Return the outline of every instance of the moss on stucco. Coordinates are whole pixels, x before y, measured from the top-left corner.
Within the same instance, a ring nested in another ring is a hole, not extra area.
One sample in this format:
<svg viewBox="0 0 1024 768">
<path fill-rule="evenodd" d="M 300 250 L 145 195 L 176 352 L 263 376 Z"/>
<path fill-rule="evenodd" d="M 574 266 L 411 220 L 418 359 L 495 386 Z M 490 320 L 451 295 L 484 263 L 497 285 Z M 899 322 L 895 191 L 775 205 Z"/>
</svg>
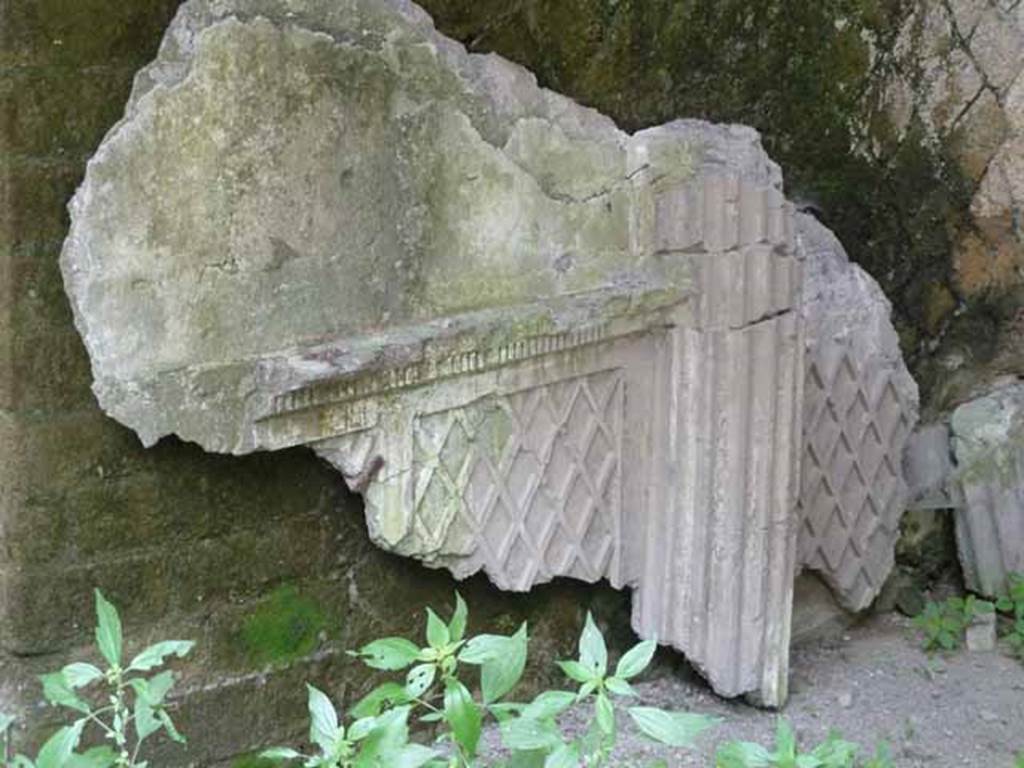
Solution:
<svg viewBox="0 0 1024 768">
<path fill-rule="evenodd" d="M 534 70 L 541 83 L 611 115 L 624 129 L 635 130 L 681 117 L 750 124 L 762 132 L 767 151 L 783 166 L 789 197 L 812 206 L 840 238 L 854 259 L 874 275 L 892 300 L 905 351 L 914 365 L 925 365 L 938 337 L 960 320 L 951 263 L 956 238 L 968 225 L 967 208 L 974 184 L 961 173 L 953 151 L 936 144 L 918 121 L 895 127 L 882 105 L 882 87 L 896 72 L 913 83 L 920 77 L 913 50 L 897 50 L 896 41 L 914 4 L 905 0 L 830 0 L 802 3 L 777 0 L 480 0 L 422 0 L 441 30 L 464 41 L 474 51 L 496 51 Z"/>
<path fill-rule="evenodd" d="M 246 619 L 241 634 L 241 639 L 248 656 L 254 664 L 273 664 L 286 663 L 303 657 L 314 651 L 320 642 L 322 633 L 326 633 L 329 623 L 327 611 L 311 598 L 302 594 L 294 585 L 283 585 L 269 594 Z"/>
</svg>

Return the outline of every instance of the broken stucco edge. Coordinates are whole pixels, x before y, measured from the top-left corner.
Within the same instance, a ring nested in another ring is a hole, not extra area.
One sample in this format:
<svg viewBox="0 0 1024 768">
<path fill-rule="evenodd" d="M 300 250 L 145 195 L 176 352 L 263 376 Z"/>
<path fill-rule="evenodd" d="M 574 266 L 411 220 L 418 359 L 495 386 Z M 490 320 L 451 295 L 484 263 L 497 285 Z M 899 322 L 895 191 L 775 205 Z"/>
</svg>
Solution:
<svg viewBox="0 0 1024 768">
<path fill-rule="evenodd" d="M 367 427 L 367 419 L 348 420 L 336 414 L 347 403 L 589 345 L 675 323 L 693 314 L 695 289 L 629 283 L 532 305 L 469 313 L 437 322 L 390 331 L 386 337 L 373 336 L 312 345 L 225 364 L 194 365 L 127 380 L 112 377 L 96 378 L 93 388 L 107 414 L 135 430 L 146 448 L 169 435 L 198 444 L 206 450 L 243 456 L 257 450 L 276 450 L 306 444 Z M 163 418 L 149 404 L 163 400 L 163 390 L 200 398 L 216 397 L 219 391 L 239 394 L 241 410 L 225 402 L 223 412 L 197 411 L 186 402 L 175 419 Z M 216 436 L 212 434 L 210 418 L 222 423 Z M 186 417 L 195 411 L 195 425 Z"/>
<path fill-rule="evenodd" d="M 904 451 L 918 417 L 918 390 L 902 359 L 898 339 L 890 321 L 891 306 L 876 282 L 849 259 L 835 236 L 809 214 L 797 214 L 797 249 L 807 273 L 802 307 L 808 336 L 803 403 L 804 434 L 799 507 L 798 567 L 816 571 L 828 584 L 844 607 L 854 612 L 867 608 L 880 591 L 894 563 L 899 520 L 910 497 L 904 475 Z"/>
<path fill-rule="evenodd" d="M 559 576 L 631 586 L 637 591 L 636 629 L 688 654 L 719 691 L 779 706 L 786 694 L 802 388 L 802 268 L 780 174 L 753 129 L 683 120 L 627 136 L 607 119 L 536 87 L 530 75 L 494 57 L 475 58 L 425 26 L 407 29 L 395 0 L 360 0 L 338 7 L 307 0 L 259 0 L 271 23 L 225 21 L 243 0 L 188 1 L 175 34 L 188 32 L 170 67 L 178 85 L 156 85 L 136 99 L 133 128 L 110 138 L 86 178 L 90 188 L 73 214 L 93 239 L 70 238 L 64 257 L 84 272 L 66 286 L 98 328 L 90 350 L 100 403 L 149 442 L 167 432 L 229 454 L 306 445 L 337 468 L 352 489 L 363 494 L 370 539 L 384 548 L 451 571 L 457 579 L 482 571 L 501 589 L 522 590 Z M 148 127 L 158 130 L 170 157 L 154 170 Z M 188 131 L 204 104 L 218 133 Z M 230 229 L 203 214 L 212 209 L 231 215 Z M 677 525 L 698 532 L 673 534 L 672 550 L 661 534 Z M 381 46 L 404 44 L 398 65 Z M 209 276 L 210 259 L 234 268 Z M 322 78 L 323 71 L 345 71 L 354 77 Z M 682 603 L 663 606 L 652 591 Z M 335 44 L 315 38 L 327 27 Z"/>
</svg>

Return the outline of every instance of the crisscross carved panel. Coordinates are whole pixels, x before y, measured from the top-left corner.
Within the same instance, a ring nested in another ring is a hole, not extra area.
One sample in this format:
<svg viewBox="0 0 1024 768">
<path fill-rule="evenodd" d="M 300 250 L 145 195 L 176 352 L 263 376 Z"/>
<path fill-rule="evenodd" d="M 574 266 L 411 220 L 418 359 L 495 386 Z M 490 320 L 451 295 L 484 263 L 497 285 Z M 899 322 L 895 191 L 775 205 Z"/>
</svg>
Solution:
<svg viewBox="0 0 1024 768">
<path fill-rule="evenodd" d="M 800 502 L 801 525 L 798 543 L 800 563 L 821 573 L 845 606 L 855 611 L 865 608 L 875 597 L 892 566 L 899 522 L 906 500 L 906 488 L 901 467 L 903 449 L 912 427 L 910 412 L 901 399 L 889 370 L 857 362 L 847 351 L 829 356 L 819 354 L 808 360 L 805 389 L 804 440 Z"/>
<path fill-rule="evenodd" d="M 418 538 L 432 542 L 439 552 L 467 556 L 500 586 L 520 590 L 555 576 L 570 576 L 591 581 L 606 575 L 613 555 L 620 505 L 620 449 L 623 413 L 623 382 L 619 371 L 611 370 L 500 396 L 490 396 L 469 405 L 418 417 L 414 427 L 414 525 Z"/>
</svg>

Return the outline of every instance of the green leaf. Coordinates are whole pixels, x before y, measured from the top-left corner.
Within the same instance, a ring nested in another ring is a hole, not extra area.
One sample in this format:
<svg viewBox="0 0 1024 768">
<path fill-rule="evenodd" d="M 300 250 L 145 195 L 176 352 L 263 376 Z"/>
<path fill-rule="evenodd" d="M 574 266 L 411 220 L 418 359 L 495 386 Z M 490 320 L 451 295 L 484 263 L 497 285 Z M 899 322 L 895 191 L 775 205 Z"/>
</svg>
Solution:
<svg viewBox="0 0 1024 768">
<path fill-rule="evenodd" d="M 432 685 L 436 676 L 436 666 L 432 664 L 421 664 L 412 668 L 407 675 L 405 690 L 408 696 L 412 699 L 419 699 Z"/>
<path fill-rule="evenodd" d="M 427 608 L 427 622 L 426 637 L 428 645 L 435 650 L 439 650 L 445 647 L 450 641 L 450 635 L 448 627 L 434 612 L 431 608 Z"/>
<path fill-rule="evenodd" d="M 98 746 L 92 748 L 81 754 L 73 754 L 69 760 L 65 763 L 65 768 L 111 768 L 116 764 L 118 756 L 117 752 L 109 746 Z"/>
<path fill-rule="evenodd" d="M 169 715 L 167 711 L 161 708 L 157 710 L 157 715 L 164 727 L 165 732 L 171 740 L 181 744 L 185 744 L 187 739 L 178 731 Z"/>
<path fill-rule="evenodd" d="M 528 649 L 527 626 L 524 622 L 514 636 L 506 638 L 500 654 L 483 662 L 481 666 L 481 691 L 484 703 L 488 705 L 497 701 L 510 692 L 521 679 L 526 664 Z"/>
<path fill-rule="evenodd" d="M 267 760 L 293 760 L 302 758 L 304 756 L 295 750 L 287 747 L 271 747 L 259 753 L 259 758 Z"/>
<path fill-rule="evenodd" d="M 595 706 L 595 716 L 598 727 L 603 734 L 610 736 L 615 732 L 615 719 L 614 708 L 609 698 L 602 692 L 596 697 Z"/>
<path fill-rule="evenodd" d="M 44 697 L 52 705 L 66 707 L 82 713 L 90 713 L 90 707 L 86 702 L 77 696 L 68 683 L 61 671 L 40 676 L 40 680 L 43 686 Z"/>
<path fill-rule="evenodd" d="M 593 672 L 579 662 L 574 660 L 558 661 L 557 664 L 568 677 L 577 682 L 583 683 L 590 682 L 594 677 Z"/>
<path fill-rule="evenodd" d="M 103 678 L 103 673 L 100 669 L 93 665 L 85 663 L 74 663 L 66 666 L 61 670 L 61 674 L 69 687 L 74 688 L 84 687 L 99 679 Z"/>
<path fill-rule="evenodd" d="M 579 661 L 586 667 L 599 677 L 603 677 L 607 671 L 607 650 L 603 636 L 594 622 L 592 616 L 588 611 L 583 631 L 579 640 Z"/>
<path fill-rule="evenodd" d="M 511 702 L 502 702 L 488 705 L 487 709 L 499 722 L 503 722 L 513 717 L 519 716 L 523 711 L 527 705 L 521 703 Z"/>
<path fill-rule="evenodd" d="M 378 724 L 376 716 L 359 718 L 349 726 L 345 735 L 345 739 L 350 742 L 356 742 L 363 739 L 376 728 Z"/>
<path fill-rule="evenodd" d="M 174 682 L 174 673 L 170 671 L 165 671 L 152 677 L 148 681 L 148 690 L 146 697 L 150 704 L 157 706 L 163 703 Z"/>
<path fill-rule="evenodd" d="M 576 701 L 576 694 L 565 691 L 547 691 L 540 694 L 528 705 L 522 711 L 522 717 L 529 719 L 546 719 L 555 717 L 569 708 Z"/>
<path fill-rule="evenodd" d="M 481 666 L 481 683 L 485 703 L 491 704 L 509 692 L 519 680 L 525 667 L 528 645 L 527 625 L 524 623 L 514 636 L 480 635 L 469 640 L 458 655 L 459 662 Z"/>
<path fill-rule="evenodd" d="M 417 744 L 407 744 L 389 756 L 388 768 L 420 768 L 439 755 L 438 753 L 424 746 Z"/>
<path fill-rule="evenodd" d="M 460 651 L 457 658 L 459 662 L 474 665 L 481 665 L 486 662 L 499 657 L 505 652 L 509 638 L 505 636 L 485 634 L 470 638 Z"/>
<path fill-rule="evenodd" d="M 174 674 L 170 671 L 165 671 L 149 679 L 135 678 L 127 681 L 138 697 L 142 699 L 154 708 L 158 707 L 164 700 L 174 681 Z"/>
<path fill-rule="evenodd" d="M 818 759 L 821 765 L 830 768 L 852 768 L 859 749 L 858 745 L 846 741 L 840 738 L 838 734 L 832 732 L 824 742 L 812 751 L 811 756 Z"/>
<path fill-rule="evenodd" d="M 308 700 L 307 704 L 310 716 L 310 740 L 320 748 L 323 752 L 328 754 L 334 751 L 339 739 L 343 734 L 339 732 L 339 721 L 337 711 L 325 693 L 311 685 L 307 684 Z"/>
<path fill-rule="evenodd" d="M 145 649 L 132 660 L 128 668 L 129 671 L 147 671 L 163 664 L 166 656 L 175 656 L 181 658 L 187 655 L 194 648 L 194 643 L 190 641 L 176 641 L 172 640 L 157 643 Z"/>
<path fill-rule="evenodd" d="M 771 754 L 762 746 L 754 743 L 746 742 L 730 742 L 720 747 L 716 754 L 716 768 L 769 768 L 774 764 Z"/>
<path fill-rule="evenodd" d="M 105 659 L 112 667 L 120 665 L 122 652 L 122 631 L 121 622 L 116 608 L 104 598 L 100 590 L 96 588 L 95 594 L 97 622 L 96 633 L 97 646 Z"/>
<path fill-rule="evenodd" d="M 580 764 L 580 758 L 579 749 L 576 744 L 562 744 L 549 755 L 544 763 L 544 768 L 577 768 Z"/>
<path fill-rule="evenodd" d="M 37 768 L 62 768 L 70 758 L 79 742 L 86 720 L 82 719 L 77 721 L 72 725 L 61 728 L 45 742 L 37 756 L 36 763 Z"/>
<path fill-rule="evenodd" d="M 352 717 L 359 718 L 379 715 L 385 704 L 401 704 L 408 703 L 409 697 L 404 687 L 398 683 L 391 681 L 378 686 L 365 696 L 351 708 L 350 713 Z"/>
<path fill-rule="evenodd" d="M 359 650 L 358 654 L 367 666 L 375 669 L 394 671 L 405 669 L 416 661 L 420 652 L 420 648 L 405 638 L 397 637 L 389 637 L 371 642 Z"/>
<path fill-rule="evenodd" d="M 632 697 L 639 696 L 629 683 L 617 677 L 610 677 L 605 680 L 605 685 L 608 691 L 619 696 Z"/>
<path fill-rule="evenodd" d="M 494 768 L 544 768 L 549 750 L 539 750 L 523 751 L 521 750 L 513 752 L 507 761 L 503 763 L 499 762 Z M 447 768 L 447 766 L 441 767 L 438 768 Z"/>
<path fill-rule="evenodd" d="M 15 717 L 0 712 L 0 737 L 3 737 L 10 728 L 11 728 L 15 721 Z"/>
<path fill-rule="evenodd" d="M 138 740 L 141 742 L 161 728 L 162 724 L 156 713 L 156 710 L 143 697 L 137 697 L 135 701 L 134 712 L 134 723 Z"/>
<path fill-rule="evenodd" d="M 657 647 L 656 640 L 652 639 L 638 644 L 620 658 L 613 676 L 624 680 L 628 680 L 643 672 L 649 666 Z"/>
<path fill-rule="evenodd" d="M 640 706 L 628 708 L 628 714 L 644 734 L 660 743 L 675 747 L 691 747 L 696 737 L 705 730 L 719 723 L 719 719 L 699 714 L 679 712 L 670 712 L 657 708 Z"/>
<path fill-rule="evenodd" d="M 444 706 L 445 718 L 451 729 L 454 740 L 461 746 L 465 756 L 471 758 L 475 756 L 481 733 L 482 719 L 482 714 L 474 702 L 470 693 L 460 681 L 453 679 L 448 679 L 445 685 Z"/>
<path fill-rule="evenodd" d="M 793 760 L 797 753 L 797 748 L 795 736 L 791 727 L 787 720 L 780 717 L 777 724 L 776 735 L 776 753 L 777 759 Z"/>
<path fill-rule="evenodd" d="M 502 723 L 500 727 L 503 742 L 508 749 L 528 751 L 537 750 L 552 750 L 562 745 L 563 741 L 561 734 L 553 720 L 535 720 L 524 718 L 516 718 Z"/>
<path fill-rule="evenodd" d="M 591 695 L 597 688 L 597 682 L 591 680 L 581 685 L 576 695 L 577 701 L 581 701 Z"/>
<path fill-rule="evenodd" d="M 464 636 L 468 618 L 468 609 L 463 599 L 460 594 L 456 591 L 456 607 L 448 627 L 450 638 L 450 642 L 456 643 L 462 640 Z"/>
<path fill-rule="evenodd" d="M 407 720 L 412 707 L 404 706 L 387 711 L 377 718 L 377 726 L 362 741 L 359 753 L 354 763 L 356 768 L 381 768 L 391 765 L 393 758 L 408 744 L 408 731 Z"/>
</svg>

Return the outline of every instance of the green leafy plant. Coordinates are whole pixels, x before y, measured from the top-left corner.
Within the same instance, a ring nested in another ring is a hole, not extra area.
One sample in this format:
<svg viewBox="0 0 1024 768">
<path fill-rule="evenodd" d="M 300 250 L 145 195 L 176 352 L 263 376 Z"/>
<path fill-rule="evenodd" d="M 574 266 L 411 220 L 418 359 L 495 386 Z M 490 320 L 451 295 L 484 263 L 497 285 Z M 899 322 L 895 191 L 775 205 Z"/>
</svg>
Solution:
<svg viewBox="0 0 1024 768">
<path fill-rule="evenodd" d="M 408 720 L 411 707 L 407 705 L 393 708 L 377 716 L 357 719 L 347 727 L 340 719 L 336 709 L 325 693 L 308 685 L 308 706 L 310 714 L 310 740 L 318 750 L 318 754 L 308 755 L 287 747 L 276 747 L 264 751 L 260 756 L 268 759 L 289 761 L 302 760 L 303 765 L 313 768 L 335 768 L 339 766 L 400 766 L 404 768 L 418 768 L 428 763 L 438 754 L 425 746 L 409 743 Z"/>
<path fill-rule="evenodd" d="M 942 602 L 929 602 L 922 613 L 913 619 L 914 625 L 924 634 L 924 650 L 931 651 L 939 649 L 950 651 L 960 647 L 967 628 L 979 614 L 990 613 L 996 608 L 992 602 L 980 600 L 973 595 L 969 595 L 965 598 L 951 597 Z"/>
<path fill-rule="evenodd" d="M 716 768 L 853 768 L 857 765 L 858 745 L 845 741 L 837 733 L 830 733 L 824 742 L 809 752 L 800 754 L 793 730 L 787 721 L 781 718 L 778 722 L 774 751 L 755 743 L 734 741 L 721 746 L 716 755 Z M 863 768 L 892 768 L 893 764 L 888 747 L 882 744 L 873 757 L 863 764 Z"/>
<path fill-rule="evenodd" d="M 614 672 L 610 673 L 607 648 L 603 637 L 589 614 L 579 641 L 578 659 L 558 662 L 564 673 L 579 686 L 577 692 L 551 691 L 543 693 L 527 706 L 512 705 L 508 708 L 517 716 L 501 722 L 502 741 L 517 755 L 534 754 L 541 766 L 602 766 L 607 764 L 616 742 L 619 717 L 617 703 L 637 697 L 629 682 L 648 667 L 657 646 L 654 640 L 643 641 L 619 658 Z M 697 735 L 717 723 L 717 719 L 694 713 L 673 712 L 651 707 L 629 706 L 625 712 L 640 731 L 655 742 L 674 747 L 691 747 Z M 571 706 L 582 703 L 593 708 L 590 723 L 581 736 L 567 741 L 555 719 Z"/>
<path fill-rule="evenodd" d="M 426 645 L 421 647 L 402 637 L 389 637 L 371 642 L 352 654 L 374 669 L 405 673 L 404 681 L 385 682 L 366 695 L 343 718 L 322 691 L 309 687 L 310 740 L 318 752 L 310 755 L 288 747 L 276 747 L 262 752 L 265 758 L 300 762 L 308 768 L 370 768 L 374 766 L 398 766 L 402 768 L 475 768 L 481 765 L 478 750 L 484 724 L 489 717 L 498 723 L 503 742 L 512 754 L 497 764 L 506 768 L 596 768 L 606 764 L 617 737 L 617 702 L 636 696 L 629 682 L 649 665 L 656 646 L 654 640 L 641 643 L 621 657 L 610 675 L 605 640 L 589 615 L 579 641 L 579 658 L 559 663 L 564 672 L 579 685 L 578 691 L 544 691 L 527 704 L 504 701 L 522 677 L 527 657 L 528 635 L 525 623 L 513 636 L 484 634 L 466 639 L 467 607 L 457 594 L 455 611 L 447 623 L 427 608 Z M 695 736 L 715 722 L 712 718 L 633 705 L 626 712 L 641 731 L 655 741 L 672 746 L 691 746 Z M 591 706 L 592 718 L 583 736 L 566 738 L 557 719 L 575 705 Z M 433 747 L 409 742 L 409 719 L 413 715 L 439 729 Z M 461 677 L 467 667 L 478 669 L 477 699 Z"/>
<path fill-rule="evenodd" d="M 996 604 L 996 608 L 1001 612 L 1009 615 L 1011 623 L 1009 632 L 1005 634 L 1006 640 L 1015 655 L 1024 661 L 1024 574 L 1014 573 L 1009 576 L 1009 586 L 1007 594 L 999 599 Z"/>
<path fill-rule="evenodd" d="M 864 764 L 863 768 L 895 768 L 895 764 L 893 760 L 889 746 L 884 742 L 878 745 L 875 755 L 866 762 Z"/>
<path fill-rule="evenodd" d="M 77 715 L 72 724 L 61 728 L 46 741 L 34 760 L 19 754 L 5 764 L 11 768 L 146 768 L 148 762 L 139 760 L 143 743 L 161 729 L 173 740 L 184 743 L 165 707 L 166 698 L 174 683 L 174 674 L 170 670 L 149 675 L 170 657 L 183 657 L 191 651 L 194 643 L 187 641 L 163 641 L 147 647 L 125 664 L 121 622 L 116 608 L 96 589 L 95 595 L 97 620 L 96 643 L 106 668 L 83 662 L 69 664 L 59 671 L 41 676 L 44 695 L 50 704 L 72 711 Z M 80 754 L 76 752 L 81 741 L 91 731 L 109 743 L 96 746 Z M 13 721 L 10 717 L 0 717 L 0 732 L 7 733 Z M 5 761 L 8 747 L 6 736 L 3 741 Z M 84 694 L 94 692 L 94 703 Z"/>
<path fill-rule="evenodd" d="M 1000 598 L 996 603 L 996 607 L 1000 612 L 1012 614 L 1016 618 L 1024 618 L 1024 574 L 1018 573 L 1011 573 L 1008 578 L 1008 589 L 1007 594 Z"/>
</svg>

